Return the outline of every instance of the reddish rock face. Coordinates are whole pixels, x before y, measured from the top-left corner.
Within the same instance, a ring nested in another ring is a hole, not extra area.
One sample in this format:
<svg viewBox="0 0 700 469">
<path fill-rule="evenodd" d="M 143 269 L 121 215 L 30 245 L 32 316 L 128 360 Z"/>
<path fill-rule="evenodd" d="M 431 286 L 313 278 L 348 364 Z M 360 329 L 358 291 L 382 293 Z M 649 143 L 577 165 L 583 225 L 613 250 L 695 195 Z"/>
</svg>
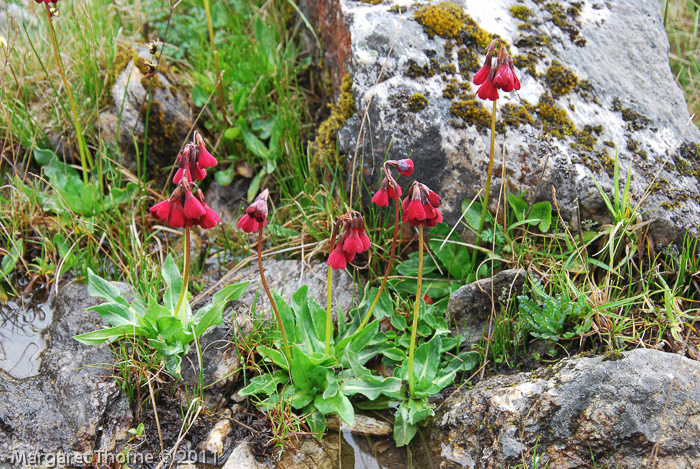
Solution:
<svg viewBox="0 0 700 469">
<path fill-rule="evenodd" d="M 339 0 L 301 0 L 300 7 L 316 30 L 323 47 L 322 55 L 326 64 L 325 68 L 330 72 L 334 93 L 334 99 L 338 96 L 343 76 L 349 71 L 349 65 L 351 57 L 351 38 L 342 14 Z"/>
</svg>

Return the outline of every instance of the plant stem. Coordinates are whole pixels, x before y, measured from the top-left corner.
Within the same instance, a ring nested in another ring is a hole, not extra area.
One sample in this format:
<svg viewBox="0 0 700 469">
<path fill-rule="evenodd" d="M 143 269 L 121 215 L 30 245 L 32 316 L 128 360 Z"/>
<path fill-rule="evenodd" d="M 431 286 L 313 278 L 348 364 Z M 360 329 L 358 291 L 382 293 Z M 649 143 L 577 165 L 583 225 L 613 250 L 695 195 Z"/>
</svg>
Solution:
<svg viewBox="0 0 700 469">
<path fill-rule="evenodd" d="M 177 305 L 175 309 L 174 314 L 177 318 L 179 315 L 179 311 L 187 291 L 188 284 L 189 278 L 190 256 L 190 228 L 186 227 L 184 232 L 184 236 L 185 250 L 183 270 L 184 271 L 183 278 L 183 282 L 180 294 L 178 300 Z"/>
<path fill-rule="evenodd" d="M 392 267 L 395 256 L 398 235 L 399 221 L 399 209 L 400 205 L 399 198 L 395 198 L 395 214 L 394 229 L 391 248 L 390 251 L 390 256 L 381 285 L 375 298 L 358 329 L 357 332 L 361 331 L 369 321 L 372 315 L 374 309 L 375 309 L 384 290 Z"/>
<path fill-rule="evenodd" d="M 478 246 L 481 240 L 481 235 L 485 222 L 486 214 L 488 210 L 490 192 L 490 188 L 492 177 L 494 159 L 495 143 L 495 135 L 496 113 L 497 100 L 493 100 L 491 127 L 490 156 L 486 181 L 483 206 L 478 228 L 475 245 Z M 471 264 L 474 269 L 476 265 L 476 259 L 477 249 L 474 249 L 472 255 Z"/>
<path fill-rule="evenodd" d="M 262 237 L 263 225 L 261 222 L 258 232 L 258 243 L 257 248 L 259 272 L 264 289 L 269 299 L 282 335 L 284 346 L 284 352 L 291 367 L 291 352 L 284 327 L 276 304 L 269 289 L 264 273 L 262 261 Z"/>
<path fill-rule="evenodd" d="M 423 246 L 424 242 L 423 237 L 423 225 L 419 225 L 419 260 L 417 277 L 416 296 L 414 304 L 414 312 L 411 333 L 408 363 L 409 389 L 410 397 L 414 398 L 413 360 L 414 358 L 415 345 L 420 306 L 421 302 L 421 289 L 423 269 Z"/>
<path fill-rule="evenodd" d="M 217 85 L 218 99 L 221 112 L 225 114 L 225 97 L 220 77 L 220 70 L 218 58 L 218 52 L 215 45 L 213 27 L 211 16 L 211 12 L 209 0 L 204 0 L 204 5 L 207 18 L 209 36 L 214 62 L 215 71 L 217 79 Z"/>
<path fill-rule="evenodd" d="M 87 185 L 89 181 L 88 171 L 92 164 L 91 158 L 87 150 L 77 112 L 75 103 L 70 85 L 66 77 L 56 40 L 52 21 L 52 17 L 49 5 L 46 2 L 45 5 L 51 42 L 58 66 L 60 74 L 64 83 L 71 107 L 74 128 L 78 139 L 79 149 L 84 183 Z"/>
<path fill-rule="evenodd" d="M 330 356 L 330 341 L 332 333 L 332 279 L 333 269 L 329 264 L 328 268 L 327 289 L 327 305 L 326 326 L 325 349 L 325 354 Z"/>
</svg>

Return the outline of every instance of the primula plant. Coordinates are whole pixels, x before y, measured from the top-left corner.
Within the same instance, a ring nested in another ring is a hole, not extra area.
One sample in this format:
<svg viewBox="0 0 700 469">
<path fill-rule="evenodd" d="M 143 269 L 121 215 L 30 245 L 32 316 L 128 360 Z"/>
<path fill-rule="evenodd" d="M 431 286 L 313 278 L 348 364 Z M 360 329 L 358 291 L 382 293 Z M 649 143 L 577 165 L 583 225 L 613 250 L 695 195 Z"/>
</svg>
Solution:
<svg viewBox="0 0 700 469">
<path fill-rule="evenodd" d="M 383 167 L 384 176 L 379 190 L 371 200 L 382 208 L 394 200 L 394 228 L 389 260 L 379 289 L 367 288 L 362 304 L 345 315 L 338 311 L 337 327 L 333 327 L 331 312 L 332 300 L 332 273 L 334 269 L 345 269 L 356 256 L 369 250 L 371 244 L 362 215 L 354 210 L 339 216 L 334 224 L 329 243 L 327 304 L 325 311 L 309 294 L 304 285 L 291 297 L 291 304 L 267 288 L 261 261 L 259 265 L 262 282 L 276 316 L 279 333 L 273 340 L 277 347 L 258 346 L 257 350 L 272 367 L 269 372 L 253 378 L 241 394 L 260 396 L 259 406 L 266 409 L 286 401 L 303 416 L 312 433 L 320 437 L 325 428 L 325 416 L 335 413 L 350 426 L 355 420 L 355 409 L 396 409 L 394 438 L 398 445 L 408 444 L 416 433 L 418 424 L 434 412 L 427 397 L 439 392 L 453 382 L 457 373 L 475 367 L 478 358 L 474 352 L 458 353 L 460 339 L 452 337 L 438 305 L 428 305 L 421 297 L 424 227 L 432 228 L 442 221 L 439 195 L 417 181 L 411 184 L 404 200 L 400 200 L 403 191 L 392 174 L 393 169 L 406 178 L 413 173 L 413 161 L 406 159 L 387 161 Z M 395 256 L 400 220 L 418 229 L 419 241 L 418 279 L 410 324 L 384 292 Z M 261 259 L 262 230 L 266 223 L 267 207 L 262 201 L 268 199 L 266 189 L 239 220 L 238 227 L 249 233 L 258 233 L 258 258 Z M 380 375 L 373 367 L 381 361 L 394 371 L 392 375 Z M 392 328 L 380 332 L 380 321 L 388 317 Z"/>
<path fill-rule="evenodd" d="M 172 256 L 168 255 L 162 267 L 161 274 L 167 286 L 161 302 L 151 294 L 146 298 L 134 298 L 130 303 L 122 296 L 123 292 L 88 269 L 88 292 L 93 296 L 105 299 L 105 303 L 90 308 L 98 313 L 102 319 L 112 327 L 76 336 L 76 340 L 90 345 L 137 336 L 143 338 L 158 354 L 165 363 L 167 371 L 175 377 L 179 377 L 182 357 L 188 353 L 192 342 L 211 326 L 222 323 L 222 312 L 228 302 L 240 298 L 247 287 L 247 283 L 228 286 L 213 296 L 212 302 L 193 313 L 187 299 L 190 261 L 190 229 L 196 225 L 204 229 L 211 229 L 221 222 L 219 217 L 206 203 L 202 192 L 193 181 L 205 179 L 207 168 L 216 166 L 217 161 L 207 150 L 200 134 L 195 132 L 193 142 L 187 144 L 177 158 L 178 169 L 173 180 L 176 186 L 169 198 L 153 206 L 150 210 L 155 218 L 166 222 L 174 228 L 184 228 L 184 277 L 180 273 Z"/>
</svg>

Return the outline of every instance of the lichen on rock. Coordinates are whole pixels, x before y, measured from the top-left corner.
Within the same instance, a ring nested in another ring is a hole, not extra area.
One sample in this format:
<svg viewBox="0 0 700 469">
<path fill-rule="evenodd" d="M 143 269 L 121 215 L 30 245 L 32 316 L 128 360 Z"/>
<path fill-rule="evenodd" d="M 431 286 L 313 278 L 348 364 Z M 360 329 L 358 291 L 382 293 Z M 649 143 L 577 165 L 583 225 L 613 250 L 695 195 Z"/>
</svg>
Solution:
<svg viewBox="0 0 700 469">
<path fill-rule="evenodd" d="M 339 130 L 344 126 L 346 122 L 355 112 L 355 103 L 352 90 L 352 86 L 353 82 L 351 74 L 346 74 L 342 79 L 339 97 L 337 103 L 329 105 L 330 109 L 330 115 L 325 121 L 321 123 L 318 129 L 316 137 L 311 147 L 316 165 L 320 165 L 328 163 L 334 166 L 338 166 L 342 164 L 344 160 L 339 154 L 337 150 L 337 135 Z"/>
</svg>

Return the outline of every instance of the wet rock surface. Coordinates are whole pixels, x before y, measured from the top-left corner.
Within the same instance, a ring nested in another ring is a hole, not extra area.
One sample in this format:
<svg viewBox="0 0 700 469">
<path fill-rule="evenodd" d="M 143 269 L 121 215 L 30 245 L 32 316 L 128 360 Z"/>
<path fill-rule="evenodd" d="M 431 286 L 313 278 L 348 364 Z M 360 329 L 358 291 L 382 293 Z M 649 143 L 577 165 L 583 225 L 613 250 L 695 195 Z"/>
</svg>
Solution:
<svg viewBox="0 0 700 469">
<path fill-rule="evenodd" d="M 500 310 L 501 306 L 512 301 L 517 301 L 516 297 L 522 293 L 523 287 L 528 278 L 527 272 L 521 269 L 510 269 L 498 273 L 496 276 L 464 285 L 450 295 L 447 311 L 447 319 L 453 330 L 454 335 L 458 332 L 465 337 L 467 346 L 478 343 L 484 332 L 488 330 L 491 313 L 494 309 Z"/>
<path fill-rule="evenodd" d="M 351 0 L 338 0 L 305 7 L 323 37 L 334 37 L 350 46 L 329 48 L 325 56 L 334 76 L 348 71 L 353 76 L 353 91 L 357 112 L 337 135 L 340 152 L 348 157 L 348 183 L 354 182 L 355 194 L 362 185 L 352 174 L 356 169 L 372 192 L 379 187 L 381 162 L 386 158 L 414 158 L 417 178 L 441 194 L 446 222 L 456 222 L 463 200 L 472 198 L 485 184 L 489 151 L 491 103 L 477 99 L 470 79 L 484 61 L 483 53 L 488 42 L 497 35 L 508 44 L 523 86 L 519 93 L 502 93 L 498 101 L 495 174 L 491 197 L 493 210 L 505 175 L 501 174 L 501 145 L 505 145 L 509 191 L 526 191 L 525 199 L 552 200 L 554 190 L 563 218 L 573 226 L 606 222 L 610 218 L 590 173 L 594 175 L 608 194 L 612 193 L 615 146 L 619 148 L 623 178 L 631 164 L 633 204 L 639 203 L 648 189 L 650 193 L 644 200 L 645 217 L 658 218 L 649 231 L 656 242 L 666 243 L 681 238 L 687 228 L 695 231 L 700 219 L 698 183 L 700 156 L 700 131 L 691 124 L 680 141 L 689 117 L 681 90 L 675 83 L 668 62 L 668 42 L 658 1 L 650 0 L 536 2 L 503 0 L 491 2 L 414 3 L 407 1 L 362 2 Z M 362 136 L 359 127 L 371 98 Z M 386 70 L 374 89 L 383 65 Z M 410 103 L 428 103 L 418 109 Z M 678 152 L 670 154 L 679 139 Z M 355 158 L 358 135 L 361 143 Z"/>
<path fill-rule="evenodd" d="M 547 464 L 550 469 L 599 467 L 632 468 L 648 467 L 689 468 L 700 467 L 700 364 L 677 355 L 646 349 L 639 349 L 610 357 L 578 358 L 565 360 L 554 366 L 529 373 L 493 377 L 478 383 L 472 390 L 463 390 L 448 398 L 433 421 L 430 438 L 433 462 L 439 461 L 436 467 L 473 469 L 511 467 L 521 463 L 532 464 L 534 450 L 540 458 L 539 468 Z M 648 466 L 656 453 L 656 466 Z"/>
<path fill-rule="evenodd" d="M 112 103 L 110 108 L 99 115 L 99 123 L 103 139 L 113 143 L 118 130 L 118 143 L 121 151 L 126 157 L 125 166 L 135 169 L 136 162 L 134 148 L 134 138 L 143 149 L 146 117 L 148 113 L 148 152 L 146 160 L 146 169 L 149 177 L 165 178 L 169 166 L 173 164 L 174 160 L 184 143 L 193 121 L 187 101 L 182 94 L 173 78 L 163 71 L 164 59 L 153 77 L 150 111 L 148 107 L 148 97 L 150 81 L 147 63 L 154 61 L 146 46 L 132 46 L 120 51 L 118 56 L 125 64 L 116 79 L 111 93 Z"/>
<path fill-rule="evenodd" d="M 79 343 L 73 339 L 74 335 L 90 332 L 103 325 L 97 313 L 85 309 L 102 301 L 88 296 L 86 285 L 69 284 L 61 287 L 58 296 L 53 300 L 54 322 L 45 332 L 47 347 L 43 355 L 39 375 L 22 380 L 15 380 L 0 372 L 0 467 L 23 467 L 18 461 L 10 462 L 13 453 L 31 458 L 41 454 L 81 454 L 98 450 L 113 451 L 118 441 L 125 438 L 132 422 L 132 415 L 128 399 L 114 381 L 112 366 L 114 359 L 108 345 L 88 346 Z M 40 465 L 40 461 L 28 459 L 25 463 Z"/>
</svg>

